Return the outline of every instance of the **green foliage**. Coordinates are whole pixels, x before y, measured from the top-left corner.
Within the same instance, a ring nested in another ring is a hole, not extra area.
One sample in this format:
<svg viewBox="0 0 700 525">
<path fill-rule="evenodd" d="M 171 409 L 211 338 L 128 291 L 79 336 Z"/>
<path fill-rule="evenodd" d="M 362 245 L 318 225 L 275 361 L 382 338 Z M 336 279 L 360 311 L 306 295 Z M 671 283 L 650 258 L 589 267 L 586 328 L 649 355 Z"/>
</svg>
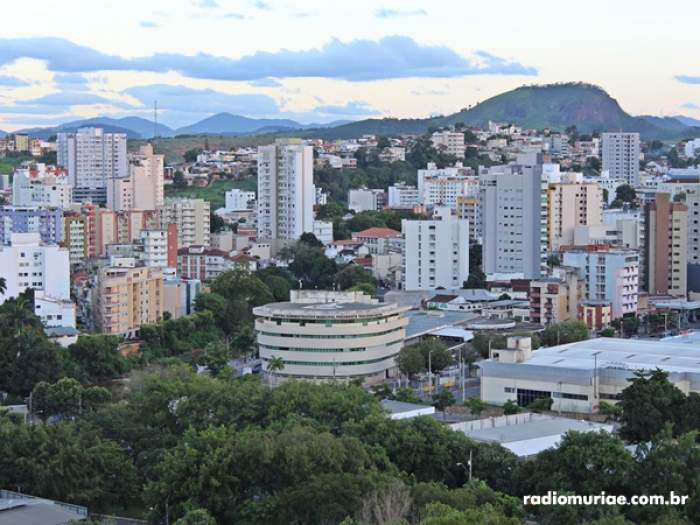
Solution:
<svg viewBox="0 0 700 525">
<path fill-rule="evenodd" d="M 552 346 L 560 344 L 567 344 L 588 339 L 589 335 L 587 325 L 582 321 L 565 321 L 558 324 L 550 325 L 540 333 L 541 343 L 545 346 Z"/>
<path fill-rule="evenodd" d="M 312 246 L 306 243 L 299 241 L 291 249 L 293 261 L 289 265 L 289 269 L 296 279 L 300 280 L 303 289 L 334 289 L 335 280 L 335 276 L 337 272 L 337 265 L 334 260 L 328 259 L 325 255 L 323 248 L 316 246 Z"/>
<path fill-rule="evenodd" d="M 685 394 L 669 381 L 667 372 L 658 369 L 651 371 L 636 371 L 630 385 L 622 391 L 621 398 L 619 404 L 622 410 L 620 435 L 624 438 L 634 442 L 645 442 L 650 440 L 662 430 L 669 423 L 679 430 L 683 425 L 684 409 L 686 401 Z"/>
<path fill-rule="evenodd" d="M 222 297 L 214 294 L 202 294 L 197 299 L 196 306 L 199 311 L 193 314 L 175 319 L 166 320 L 156 325 L 143 326 L 140 331 L 141 345 L 141 359 L 145 363 L 164 357 L 182 357 L 191 362 L 195 357 L 192 352 L 201 351 L 206 345 L 220 339 L 222 333 L 217 324 L 217 315 L 221 323 L 225 322 L 223 315 L 225 308 L 225 302 Z"/>
<path fill-rule="evenodd" d="M 372 165 L 363 162 L 364 156 L 358 162 L 358 169 L 314 168 L 314 184 L 329 193 L 329 203 L 347 203 L 349 189 L 364 187 L 385 189 L 398 182 L 415 185 L 417 180 L 417 169 L 426 167 L 424 163 L 418 165 L 407 162 L 379 163 L 377 159 Z"/>
<path fill-rule="evenodd" d="M 354 264 L 347 265 L 338 272 L 336 276 L 336 282 L 340 287 L 341 290 L 346 290 L 358 285 L 368 284 L 371 290 L 370 295 L 373 295 L 377 284 L 370 271 L 361 266 Z"/>
<path fill-rule="evenodd" d="M 464 405 L 470 410 L 471 414 L 478 416 L 485 410 L 488 408 L 488 405 L 478 397 L 473 397 L 475 398 L 470 398 L 464 401 Z"/>
<path fill-rule="evenodd" d="M 220 372 L 226 368 L 228 361 L 232 358 L 231 351 L 228 345 L 220 341 L 215 341 L 207 344 L 204 349 L 204 353 L 201 359 L 201 364 L 207 367 L 212 374 L 212 375 L 217 376 Z"/>
<path fill-rule="evenodd" d="M 189 510 L 184 516 L 176 521 L 173 525 L 217 525 L 215 519 L 205 510 L 203 509 Z"/>
<path fill-rule="evenodd" d="M 520 412 L 520 408 L 514 400 L 508 400 L 503 406 L 503 410 L 505 415 L 510 415 L 515 414 Z"/>
<path fill-rule="evenodd" d="M 31 406 L 32 414 L 38 415 L 43 421 L 53 416 L 60 416 L 66 418 L 72 418 L 85 411 L 94 410 L 111 401 L 111 393 L 105 387 L 83 387 L 76 379 L 63 378 L 53 384 L 42 382 L 37 383 L 32 392 L 32 401 Z"/>
<path fill-rule="evenodd" d="M 505 336 L 493 333 L 487 333 L 483 331 L 479 331 L 475 335 L 471 342 L 472 347 L 484 358 L 489 358 L 489 347 L 492 349 L 502 349 L 506 348 L 507 341 Z"/>
<path fill-rule="evenodd" d="M 551 410 L 552 405 L 554 400 L 550 397 L 545 397 L 534 400 L 526 407 L 530 410 L 537 413 Z"/>
<path fill-rule="evenodd" d="M 74 362 L 80 372 L 80 379 L 84 382 L 94 383 L 121 376 L 129 370 L 131 364 L 119 351 L 120 340 L 117 336 L 99 335 L 81 335 L 76 342 L 67 349 L 70 360 Z"/>
<path fill-rule="evenodd" d="M 442 390 L 434 395 L 433 396 L 433 406 L 438 410 L 443 412 L 450 406 L 455 405 L 455 398 L 453 394 L 448 390 Z"/>
<path fill-rule="evenodd" d="M 634 188 L 628 184 L 622 184 L 616 188 L 616 199 L 618 199 L 625 203 L 632 203 L 636 198 L 636 192 Z"/>
<path fill-rule="evenodd" d="M 401 221 L 404 219 L 416 219 L 419 217 L 410 210 L 405 210 L 401 209 L 391 210 L 387 209 L 382 211 L 365 211 L 355 214 L 351 219 L 347 221 L 346 225 L 350 232 L 359 232 L 374 227 L 387 227 L 399 232 L 401 231 Z"/>
</svg>

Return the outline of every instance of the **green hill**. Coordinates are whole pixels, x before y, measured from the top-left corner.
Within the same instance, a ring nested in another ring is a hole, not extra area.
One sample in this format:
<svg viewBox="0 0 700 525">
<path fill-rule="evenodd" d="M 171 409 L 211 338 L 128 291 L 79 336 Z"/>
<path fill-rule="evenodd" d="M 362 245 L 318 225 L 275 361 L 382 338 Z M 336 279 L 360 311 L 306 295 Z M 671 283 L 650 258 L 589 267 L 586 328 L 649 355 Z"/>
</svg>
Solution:
<svg viewBox="0 0 700 525">
<path fill-rule="evenodd" d="M 616 100 L 598 86 L 582 83 L 564 83 L 538 86 L 523 86 L 490 98 L 474 106 L 445 117 L 422 119 L 371 119 L 359 121 L 329 129 L 307 133 L 329 139 L 358 137 L 364 134 L 390 135 L 395 134 L 422 134 L 432 127 L 451 125 L 461 122 L 469 126 L 486 127 L 489 121 L 512 123 L 530 129 L 549 129 L 563 131 L 574 124 L 580 132 L 589 133 L 595 131 L 636 131 L 641 133 L 644 139 L 672 140 L 688 136 L 700 136 L 700 129 L 686 126 L 675 119 L 671 122 L 655 117 L 634 117 L 625 112 Z"/>
</svg>

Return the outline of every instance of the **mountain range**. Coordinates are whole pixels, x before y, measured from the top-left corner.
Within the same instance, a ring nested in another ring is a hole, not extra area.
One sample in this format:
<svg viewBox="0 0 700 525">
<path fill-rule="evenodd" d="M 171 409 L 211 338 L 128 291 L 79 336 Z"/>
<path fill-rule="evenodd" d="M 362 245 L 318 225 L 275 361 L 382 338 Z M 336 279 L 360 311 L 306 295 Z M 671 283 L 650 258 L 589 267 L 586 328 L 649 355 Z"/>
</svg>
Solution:
<svg viewBox="0 0 700 525">
<path fill-rule="evenodd" d="M 584 83 L 561 83 L 557 84 L 523 86 L 500 94 L 451 115 L 426 118 L 402 119 L 390 118 L 349 121 L 337 121 L 325 124 L 304 124 L 288 119 L 259 119 L 225 113 L 218 113 L 190 125 L 174 129 L 159 123 L 156 134 L 161 137 L 172 137 L 180 135 L 226 135 L 230 136 L 270 134 L 314 136 L 326 139 L 354 138 L 367 134 L 381 135 L 422 134 L 432 128 L 462 123 L 468 126 L 486 127 L 489 121 L 512 123 L 525 128 L 563 130 L 574 125 L 581 134 L 597 131 L 637 131 L 646 140 L 678 140 L 683 138 L 700 137 L 700 120 L 684 116 L 666 117 L 648 116 L 633 116 L 624 111 L 616 100 L 600 87 Z M 59 131 L 71 131 L 83 126 L 102 126 L 106 131 L 126 133 L 131 138 L 151 138 L 154 134 L 154 122 L 140 117 L 127 117 L 116 119 L 108 117 L 99 117 L 68 122 L 49 128 L 31 128 L 20 131 L 45 139 Z"/>
</svg>

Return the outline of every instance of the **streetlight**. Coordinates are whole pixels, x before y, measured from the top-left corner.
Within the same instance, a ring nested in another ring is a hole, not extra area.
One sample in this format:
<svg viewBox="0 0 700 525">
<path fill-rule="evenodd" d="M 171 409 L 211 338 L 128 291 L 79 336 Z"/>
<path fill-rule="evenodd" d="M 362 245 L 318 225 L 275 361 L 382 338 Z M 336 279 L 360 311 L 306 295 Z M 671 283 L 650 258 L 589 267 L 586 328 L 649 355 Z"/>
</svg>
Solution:
<svg viewBox="0 0 700 525">
<path fill-rule="evenodd" d="M 468 476 L 468 481 L 471 482 L 472 480 L 472 450 L 470 450 L 469 455 L 469 459 L 467 465 L 466 464 L 460 462 L 456 464 L 461 467 L 464 468 L 465 472 Z"/>
</svg>

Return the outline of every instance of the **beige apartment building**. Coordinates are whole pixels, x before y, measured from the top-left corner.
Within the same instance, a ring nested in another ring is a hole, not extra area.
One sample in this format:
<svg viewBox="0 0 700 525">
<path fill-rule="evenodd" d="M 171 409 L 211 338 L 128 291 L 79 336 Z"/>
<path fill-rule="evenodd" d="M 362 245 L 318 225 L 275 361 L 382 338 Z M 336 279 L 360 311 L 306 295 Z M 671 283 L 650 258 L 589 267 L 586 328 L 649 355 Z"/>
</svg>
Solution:
<svg viewBox="0 0 700 525">
<path fill-rule="evenodd" d="M 646 282 L 648 292 L 653 295 L 668 295 L 680 297 L 685 297 L 687 292 L 688 238 L 688 209 L 685 203 L 679 202 L 673 202 L 669 193 L 657 193 L 655 200 L 646 205 L 646 245 L 645 255 L 646 265 L 644 278 Z"/>
<path fill-rule="evenodd" d="M 210 246 L 210 202 L 200 199 L 174 198 L 176 199 L 166 199 L 164 205 L 160 210 L 160 227 L 165 229 L 167 224 L 173 224 L 177 226 L 179 248 L 186 248 L 193 245 Z"/>
<path fill-rule="evenodd" d="M 461 159 L 465 157 L 465 142 L 464 133 L 449 131 L 434 132 L 431 138 L 434 149 L 438 150 Z"/>
<path fill-rule="evenodd" d="M 163 275 L 160 269 L 144 267 L 104 267 L 99 270 L 96 285 L 93 289 L 94 320 L 96 327 L 101 333 L 129 337 L 136 336 L 141 326 L 149 324 L 154 324 L 162 320 L 163 310 Z"/>
<path fill-rule="evenodd" d="M 533 280 L 530 283 L 530 320 L 543 326 L 547 326 L 569 320 L 577 319 L 577 305 L 585 294 L 583 281 L 579 279 L 576 268 L 559 267 L 554 269 L 553 275 L 549 278 Z"/>
<path fill-rule="evenodd" d="M 574 245 L 576 227 L 602 225 L 603 192 L 599 185 L 593 182 L 583 182 L 580 174 L 571 174 L 563 173 L 561 182 L 549 184 L 549 244 L 549 251 L 557 251 L 561 246 Z"/>
</svg>

